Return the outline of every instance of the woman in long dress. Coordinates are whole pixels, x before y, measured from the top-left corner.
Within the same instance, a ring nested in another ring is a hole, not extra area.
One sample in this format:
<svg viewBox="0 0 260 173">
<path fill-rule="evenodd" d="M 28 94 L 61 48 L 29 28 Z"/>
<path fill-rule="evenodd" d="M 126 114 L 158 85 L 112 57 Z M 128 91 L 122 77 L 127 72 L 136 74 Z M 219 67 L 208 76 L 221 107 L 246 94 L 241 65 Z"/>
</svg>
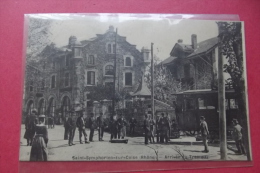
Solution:
<svg viewBox="0 0 260 173">
<path fill-rule="evenodd" d="M 30 156 L 30 161 L 47 161 L 47 153 L 48 155 L 47 149 L 48 137 L 48 133 L 47 129 L 45 125 L 45 115 L 40 115 L 39 118 L 39 123 L 40 124 L 36 125 L 35 130 L 36 133 L 33 140 L 32 145 Z"/>
</svg>

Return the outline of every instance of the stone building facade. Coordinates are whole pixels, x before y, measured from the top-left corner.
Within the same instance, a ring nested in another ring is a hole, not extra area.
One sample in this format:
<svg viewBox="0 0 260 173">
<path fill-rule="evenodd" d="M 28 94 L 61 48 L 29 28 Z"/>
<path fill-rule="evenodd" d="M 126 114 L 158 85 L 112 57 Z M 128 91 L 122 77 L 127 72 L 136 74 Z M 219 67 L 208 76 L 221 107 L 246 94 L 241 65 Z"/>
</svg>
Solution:
<svg viewBox="0 0 260 173">
<path fill-rule="evenodd" d="M 144 48 L 140 51 L 133 45 L 127 42 L 126 38 L 115 33 L 114 26 L 110 26 L 108 30 L 103 34 L 97 34 L 95 37 L 88 40 L 78 41 L 74 35 L 69 38 L 68 45 L 58 48 L 53 44 L 46 46 L 39 56 L 39 61 L 35 62 L 27 62 L 26 67 L 24 90 L 24 101 L 23 110 L 24 114 L 30 113 L 32 109 L 37 109 L 40 114 L 44 114 L 55 117 L 57 123 L 62 123 L 65 114 L 71 109 L 82 109 L 86 117 L 90 111 L 96 114 L 103 112 L 107 117 L 111 108 L 111 99 L 117 99 L 117 108 L 124 108 L 127 99 L 131 99 L 131 94 L 136 90 L 144 72 L 146 62 L 150 62 L 149 50 Z M 113 97 L 114 63 L 115 55 L 117 60 L 116 65 L 116 98 Z"/>
</svg>

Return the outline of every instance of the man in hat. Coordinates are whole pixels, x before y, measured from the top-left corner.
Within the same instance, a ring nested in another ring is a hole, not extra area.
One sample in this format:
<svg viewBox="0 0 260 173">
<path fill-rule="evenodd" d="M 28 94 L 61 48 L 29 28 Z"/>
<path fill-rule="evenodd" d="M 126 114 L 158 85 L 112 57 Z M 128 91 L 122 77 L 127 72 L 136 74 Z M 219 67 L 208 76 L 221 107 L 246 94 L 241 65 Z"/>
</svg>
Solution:
<svg viewBox="0 0 260 173">
<path fill-rule="evenodd" d="M 81 137 L 82 139 L 82 134 L 84 135 L 85 143 L 89 143 L 87 140 L 87 135 L 85 129 L 85 121 L 83 117 L 83 113 L 81 110 L 79 113 L 79 117 L 77 119 L 76 125 L 77 125 L 79 132 L 79 136 L 80 144 L 83 144 L 82 140 Z"/>
<path fill-rule="evenodd" d="M 69 146 L 75 145 L 73 142 L 74 137 L 76 128 L 77 116 L 75 111 L 73 110 L 72 109 L 71 114 L 73 116 L 69 117 L 68 121 L 69 131 L 69 143 L 68 141 Z"/>
<path fill-rule="evenodd" d="M 117 129 L 118 131 L 117 126 L 117 116 L 115 115 L 113 116 L 111 116 L 110 119 L 110 130 L 111 136 L 110 137 L 110 141 L 112 141 L 112 139 L 117 139 Z"/>
<path fill-rule="evenodd" d="M 97 118 L 98 134 L 99 136 L 99 141 L 103 141 L 103 137 L 104 129 L 106 125 L 106 124 L 103 117 L 103 113 L 100 113 L 100 116 L 98 117 Z"/>
<path fill-rule="evenodd" d="M 120 114 L 118 121 L 117 119 L 118 134 L 118 139 L 124 139 L 124 138 L 126 135 L 126 127 L 127 123 L 122 114 Z"/>
<path fill-rule="evenodd" d="M 205 152 L 208 153 L 209 151 L 208 149 L 207 138 L 209 134 L 209 132 L 207 124 L 205 120 L 205 118 L 206 117 L 202 116 L 200 118 L 200 129 L 202 137 L 202 139 L 205 149 L 201 152 Z"/>
<path fill-rule="evenodd" d="M 237 153 L 240 154 L 246 154 L 243 144 L 242 139 L 242 128 L 239 124 L 238 120 L 237 119 L 233 119 L 232 121 L 233 125 L 233 131 L 232 135 L 234 140 L 235 140 L 236 146 L 238 150 Z"/>
<path fill-rule="evenodd" d="M 145 114 L 145 117 L 143 126 L 145 134 L 145 143 L 147 146 L 148 142 L 148 140 L 149 138 L 151 143 L 151 140 L 149 136 L 150 134 L 149 135 L 150 131 L 150 122 L 149 118 L 147 114 Z"/>
<path fill-rule="evenodd" d="M 96 125 L 96 121 L 94 115 L 94 113 L 90 113 L 89 124 L 90 132 L 89 136 L 89 140 L 90 142 L 94 142 L 93 139 L 94 129 L 95 131 Z"/>
<path fill-rule="evenodd" d="M 168 134 L 170 128 L 170 124 L 168 118 L 167 119 L 166 114 L 162 113 L 161 112 L 162 117 L 159 121 L 159 125 L 161 130 L 161 139 L 160 139 L 161 141 L 159 142 L 164 143 L 164 140 L 167 144 L 168 143 L 169 135 L 168 137 L 169 132 Z"/>
<path fill-rule="evenodd" d="M 66 114 L 64 120 L 64 129 L 65 127 L 64 136 L 64 140 L 68 140 L 68 135 L 69 129 L 68 120 L 70 116 L 69 113 L 70 112 L 66 112 Z"/>
<path fill-rule="evenodd" d="M 134 117 L 133 115 L 132 117 L 129 121 L 130 127 L 130 135 L 134 135 L 135 133 L 135 126 L 137 125 L 137 121 Z"/>
</svg>

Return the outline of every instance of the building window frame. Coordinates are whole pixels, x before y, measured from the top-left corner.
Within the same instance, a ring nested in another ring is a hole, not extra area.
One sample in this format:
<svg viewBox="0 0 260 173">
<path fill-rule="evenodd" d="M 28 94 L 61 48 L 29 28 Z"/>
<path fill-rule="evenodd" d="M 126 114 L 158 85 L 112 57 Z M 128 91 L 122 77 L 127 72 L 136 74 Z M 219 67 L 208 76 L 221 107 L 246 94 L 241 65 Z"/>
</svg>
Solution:
<svg viewBox="0 0 260 173">
<path fill-rule="evenodd" d="M 69 87 L 70 85 L 70 73 L 69 72 L 65 72 L 64 75 L 64 87 Z"/>
<path fill-rule="evenodd" d="M 116 52 L 116 46 L 115 42 L 110 42 L 106 43 L 106 50 L 108 54 L 115 54 Z"/>
<path fill-rule="evenodd" d="M 123 59 L 124 57 L 124 67 L 133 67 L 133 56 L 129 55 L 124 55 Z M 129 63 L 129 59 L 131 64 L 130 65 L 126 63 Z"/>
<path fill-rule="evenodd" d="M 96 71 L 92 70 L 94 71 L 90 70 L 88 71 L 87 72 L 87 84 L 88 86 L 92 86 L 96 85 Z"/>
<path fill-rule="evenodd" d="M 134 72 L 130 71 L 126 71 L 125 73 L 124 71 L 124 86 L 127 87 L 132 87 L 134 84 Z M 127 80 L 130 80 L 126 78 L 128 78 L 128 74 L 129 76 L 131 73 L 131 82 Z"/>
<path fill-rule="evenodd" d="M 29 91 L 32 92 L 34 91 L 34 84 L 33 80 L 30 80 L 29 83 Z"/>
<path fill-rule="evenodd" d="M 95 65 L 95 56 L 93 55 L 89 55 L 87 59 L 87 64 L 90 65 Z"/>
<path fill-rule="evenodd" d="M 56 81 L 57 83 L 56 79 L 56 75 L 51 75 L 51 79 L 50 86 L 51 84 L 50 88 L 52 89 L 56 88 Z"/>
</svg>

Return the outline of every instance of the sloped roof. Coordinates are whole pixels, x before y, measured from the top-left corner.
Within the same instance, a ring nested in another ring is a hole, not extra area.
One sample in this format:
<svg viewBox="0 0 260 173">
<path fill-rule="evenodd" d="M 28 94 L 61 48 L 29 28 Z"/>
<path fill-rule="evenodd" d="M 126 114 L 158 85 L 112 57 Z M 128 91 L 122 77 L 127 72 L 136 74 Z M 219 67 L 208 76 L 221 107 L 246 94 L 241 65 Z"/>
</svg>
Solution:
<svg viewBox="0 0 260 173">
<path fill-rule="evenodd" d="M 163 65 L 171 63 L 171 62 L 177 58 L 178 57 L 171 56 L 165 59 L 165 60 L 160 63 L 161 64 Z"/>
<path fill-rule="evenodd" d="M 133 96 L 151 96 L 151 93 L 148 87 L 147 86 L 146 82 L 144 81 L 144 77 L 142 77 L 142 79 L 137 89 L 134 93 Z"/>
<path fill-rule="evenodd" d="M 175 43 L 178 45 L 182 48 L 184 52 L 188 52 L 193 51 L 193 49 L 191 45 L 180 43 Z"/>
<path fill-rule="evenodd" d="M 206 40 L 199 43 L 198 44 L 198 45 L 197 49 L 193 50 L 195 51 L 189 55 L 188 58 L 196 56 L 196 55 L 205 53 L 211 49 L 218 44 L 218 37 L 213 37 L 215 38 L 211 38 Z"/>
</svg>

